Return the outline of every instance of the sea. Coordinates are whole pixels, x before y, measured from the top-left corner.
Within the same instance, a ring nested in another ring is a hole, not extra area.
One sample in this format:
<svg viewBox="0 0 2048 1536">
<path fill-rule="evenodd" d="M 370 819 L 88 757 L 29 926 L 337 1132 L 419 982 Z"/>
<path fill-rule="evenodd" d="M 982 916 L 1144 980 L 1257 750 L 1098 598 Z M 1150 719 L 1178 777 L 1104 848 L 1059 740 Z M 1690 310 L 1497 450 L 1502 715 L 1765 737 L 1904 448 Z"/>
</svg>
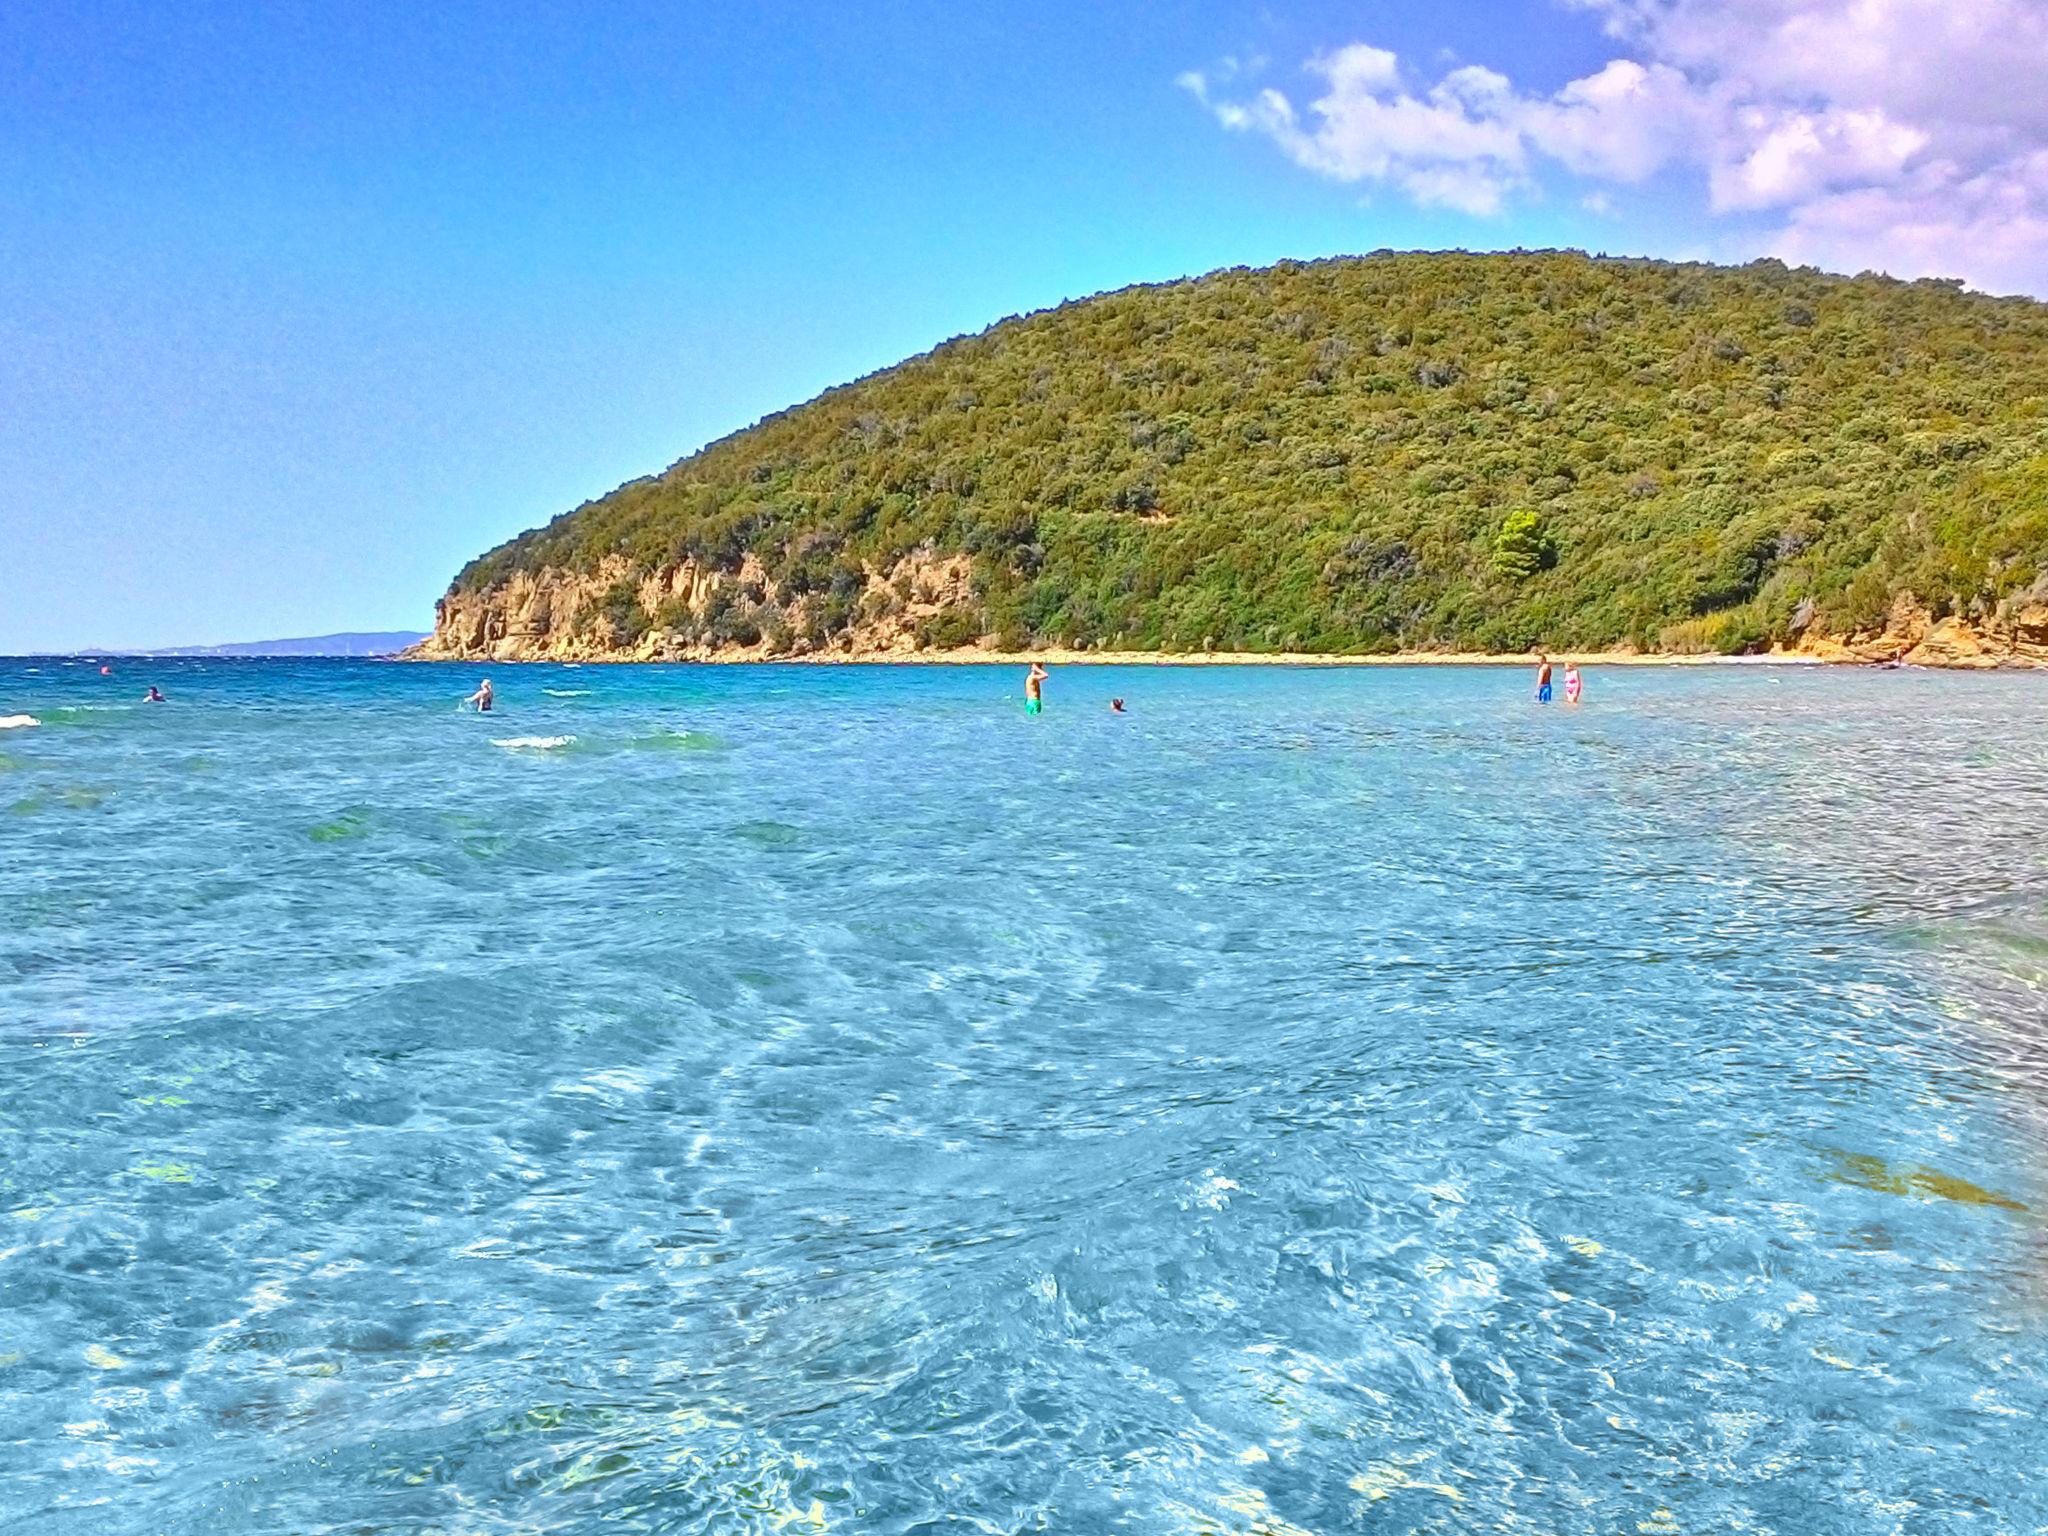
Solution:
<svg viewBox="0 0 2048 1536">
<path fill-rule="evenodd" d="M 1016 668 L 933 666 L 469 666 L 302 660 L 0 661 L 0 775 L 0 1529 L 12 1536 L 626 1536 L 630 1533 L 1144 1533 L 1148 1536 L 2041 1532 L 2048 1515 L 2048 677 L 1786 667 L 1590 668 L 1582 706 L 1538 706 L 1522 668 L 1056 667 L 1032 719 Z M 494 712 L 459 704 L 489 674 Z"/>
</svg>

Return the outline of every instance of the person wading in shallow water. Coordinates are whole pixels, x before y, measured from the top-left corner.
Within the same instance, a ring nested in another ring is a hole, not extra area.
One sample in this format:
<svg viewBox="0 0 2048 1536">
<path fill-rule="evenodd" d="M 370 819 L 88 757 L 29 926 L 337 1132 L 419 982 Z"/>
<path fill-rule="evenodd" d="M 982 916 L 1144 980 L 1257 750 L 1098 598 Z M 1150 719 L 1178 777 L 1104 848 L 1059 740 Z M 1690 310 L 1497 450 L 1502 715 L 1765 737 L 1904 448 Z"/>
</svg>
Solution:
<svg viewBox="0 0 2048 1536">
<path fill-rule="evenodd" d="M 1552 701 L 1552 665 L 1546 654 L 1538 652 L 1538 667 L 1535 698 L 1538 703 L 1547 704 Z"/>
<path fill-rule="evenodd" d="M 481 681 L 478 690 L 462 702 L 468 705 L 474 705 L 478 712 L 491 712 L 493 705 L 493 685 L 488 678 Z"/>
<path fill-rule="evenodd" d="M 1580 702 L 1582 691 L 1582 681 L 1579 671 L 1571 661 L 1566 662 L 1563 681 L 1565 703 L 1575 706 Z"/>
<path fill-rule="evenodd" d="M 1025 680 L 1026 708 L 1027 715 L 1038 715 L 1042 709 L 1042 683 L 1050 675 L 1040 664 L 1033 662 Z"/>
</svg>

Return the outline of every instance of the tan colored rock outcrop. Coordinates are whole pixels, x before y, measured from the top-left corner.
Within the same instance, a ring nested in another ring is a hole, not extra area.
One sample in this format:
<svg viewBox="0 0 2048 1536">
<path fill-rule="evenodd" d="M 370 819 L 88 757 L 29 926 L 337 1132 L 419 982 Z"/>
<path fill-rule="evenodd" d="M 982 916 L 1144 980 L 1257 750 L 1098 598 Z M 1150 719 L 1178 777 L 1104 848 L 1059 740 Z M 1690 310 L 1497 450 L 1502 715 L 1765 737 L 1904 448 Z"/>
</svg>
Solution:
<svg viewBox="0 0 2048 1536">
<path fill-rule="evenodd" d="M 817 598 L 782 592 L 751 553 L 736 572 L 709 570 L 687 561 L 645 572 L 617 558 L 586 574 L 553 568 L 517 573 L 498 588 L 450 592 L 437 606 L 435 632 L 407 656 L 428 660 L 668 661 L 912 655 L 919 651 L 919 626 L 951 609 L 976 607 L 969 557 L 918 550 L 886 571 L 867 570 L 850 626 L 823 643 L 808 638 L 807 605 Z M 1945 668 L 2048 667 L 2048 577 L 1978 619 L 1936 618 L 1909 594 L 1896 599 L 1881 629 L 1844 636 L 1821 635 L 1808 628 L 1782 654 L 1863 666 L 1893 662 Z M 723 591 L 764 634 L 754 645 L 704 643 L 662 625 L 665 615 L 702 619 Z M 620 582 L 629 582 L 646 628 L 630 641 L 615 632 L 605 610 Z M 995 642 L 985 636 L 973 648 L 989 649 Z"/>
<path fill-rule="evenodd" d="M 580 573 L 552 567 L 516 574 L 500 586 L 482 590 L 451 590 L 437 605 L 434 633 L 406 655 L 420 660 L 599 661 L 744 660 L 817 653 L 906 654 L 917 651 L 919 625 L 951 609 L 975 604 L 969 558 L 920 550 L 883 572 L 870 570 L 855 603 L 855 621 L 823 648 L 807 637 L 806 596 L 783 593 L 751 553 L 736 572 L 708 570 L 688 561 L 644 572 L 622 559 L 607 561 L 594 572 Z M 720 593 L 731 593 L 730 601 L 764 636 L 757 644 L 712 644 L 687 637 L 662 621 L 671 617 L 703 620 Z M 630 582 L 645 630 L 631 639 L 617 631 L 606 613 L 621 582 Z"/>
<path fill-rule="evenodd" d="M 1793 653 L 1845 664 L 1882 664 L 1897 661 L 1909 665 L 1972 670 L 2006 667 L 2030 668 L 2048 666 L 2048 582 L 2042 583 L 1975 620 L 1952 616 L 1937 620 L 1909 594 L 1896 599 L 1881 630 L 1840 637 L 1803 634 Z"/>
</svg>

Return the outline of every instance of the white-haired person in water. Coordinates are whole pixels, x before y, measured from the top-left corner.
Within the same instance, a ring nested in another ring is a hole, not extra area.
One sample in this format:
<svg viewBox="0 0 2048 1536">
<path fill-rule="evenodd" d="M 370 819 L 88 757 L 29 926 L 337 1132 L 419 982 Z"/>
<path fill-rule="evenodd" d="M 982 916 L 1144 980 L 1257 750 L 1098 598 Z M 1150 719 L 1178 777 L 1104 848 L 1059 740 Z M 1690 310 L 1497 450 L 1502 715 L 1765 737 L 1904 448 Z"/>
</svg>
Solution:
<svg viewBox="0 0 2048 1536">
<path fill-rule="evenodd" d="M 493 686 L 490 680 L 487 678 L 482 680 L 477 691 L 463 700 L 464 705 L 474 705 L 478 712 L 490 712 L 493 707 Z"/>
<path fill-rule="evenodd" d="M 1027 715 L 1038 715 L 1042 709 L 1042 683 L 1050 675 L 1043 666 L 1034 661 L 1027 675 L 1025 682 L 1026 703 L 1025 708 Z"/>
</svg>

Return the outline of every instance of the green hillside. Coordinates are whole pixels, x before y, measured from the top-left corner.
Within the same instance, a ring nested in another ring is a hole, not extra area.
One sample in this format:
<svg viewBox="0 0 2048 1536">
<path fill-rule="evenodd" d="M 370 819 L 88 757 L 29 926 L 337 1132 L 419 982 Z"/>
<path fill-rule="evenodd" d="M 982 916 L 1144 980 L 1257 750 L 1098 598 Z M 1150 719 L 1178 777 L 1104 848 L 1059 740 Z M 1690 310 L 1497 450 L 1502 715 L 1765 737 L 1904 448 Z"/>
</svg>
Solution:
<svg viewBox="0 0 2048 1536">
<path fill-rule="evenodd" d="M 1982 615 L 2048 570 L 2048 304 L 1963 293 L 1956 284 L 1839 278 L 1765 261 L 1738 269 L 1542 254 L 1385 254 L 1237 271 L 1105 295 L 996 325 L 769 419 L 482 556 L 457 577 L 457 593 L 487 593 L 524 569 L 659 571 L 683 563 L 734 574 L 710 601 L 646 603 L 628 574 L 579 620 L 622 647 L 659 628 L 685 643 L 811 650 L 850 633 L 893 600 L 884 578 L 919 551 L 972 559 L 972 598 L 921 618 L 919 640 L 948 646 L 995 634 L 1011 649 L 1040 641 L 1139 649 L 1327 650 L 1587 648 L 1751 649 L 1806 627 L 1838 635 L 1873 627 L 1901 591 L 1941 614 Z"/>
</svg>

